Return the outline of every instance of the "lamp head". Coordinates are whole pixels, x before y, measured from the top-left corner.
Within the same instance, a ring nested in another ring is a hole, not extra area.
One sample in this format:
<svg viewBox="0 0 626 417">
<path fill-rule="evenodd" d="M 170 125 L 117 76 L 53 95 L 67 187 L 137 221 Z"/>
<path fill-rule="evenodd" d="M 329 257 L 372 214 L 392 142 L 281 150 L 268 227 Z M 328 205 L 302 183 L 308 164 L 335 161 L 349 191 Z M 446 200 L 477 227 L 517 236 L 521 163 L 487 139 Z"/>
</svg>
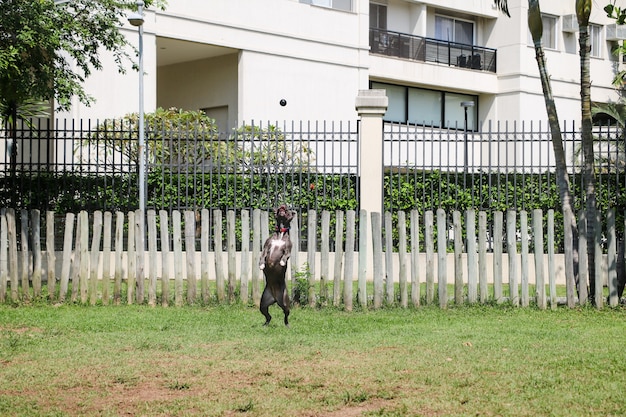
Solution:
<svg viewBox="0 0 626 417">
<path fill-rule="evenodd" d="M 469 107 L 473 107 L 475 105 L 474 101 L 464 101 L 460 103 L 460 106 L 465 108 Z"/>
<path fill-rule="evenodd" d="M 130 24 L 136 27 L 142 26 L 144 22 L 143 10 L 144 2 L 142 1 L 137 1 L 136 6 L 137 4 L 137 12 L 134 12 L 130 14 L 127 18 Z"/>
</svg>

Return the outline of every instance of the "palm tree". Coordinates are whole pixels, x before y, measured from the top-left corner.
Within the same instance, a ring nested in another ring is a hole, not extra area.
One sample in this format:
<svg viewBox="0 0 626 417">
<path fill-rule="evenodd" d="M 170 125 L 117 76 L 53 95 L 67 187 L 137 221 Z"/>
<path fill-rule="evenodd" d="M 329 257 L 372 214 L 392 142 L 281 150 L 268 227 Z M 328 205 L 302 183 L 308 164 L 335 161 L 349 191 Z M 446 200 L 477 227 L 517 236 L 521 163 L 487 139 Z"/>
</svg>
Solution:
<svg viewBox="0 0 626 417">
<path fill-rule="evenodd" d="M 587 290 L 586 285 L 578 284 L 578 257 L 577 242 L 578 231 L 572 205 L 571 187 L 567 171 L 566 158 L 563 146 L 562 133 L 560 128 L 558 115 L 553 95 L 542 44 L 543 28 L 539 0 L 529 0 L 528 23 L 534 44 L 547 114 L 551 132 L 551 139 L 555 156 L 556 168 L 556 179 L 561 201 L 564 219 L 571 219 L 570 227 L 564 227 L 564 241 L 566 257 L 565 270 L 569 303 L 573 302 L 574 282 L 578 285 L 580 302 L 587 299 Z M 507 0 L 494 0 L 495 5 L 504 13 L 510 17 Z"/>
<path fill-rule="evenodd" d="M 583 157 L 583 173 L 585 185 L 587 221 L 587 242 L 595 242 L 597 223 L 597 205 L 595 193 L 595 177 L 591 106 L 590 91 L 591 84 L 590 77 L 590 69 L 589 17 L 592 5 L 592 0 L 576 0 L 576 10 L 579 27 L 579 44 L 581 84 L 581 93 L 582 141 Z M 595 296 L 596 283 L 595 270 L 595 244 L 589 244 L 587 252 L 588 259 L 590 295 Z M 596 296 L 595 302 L 601 302 Z"/>
</svg>

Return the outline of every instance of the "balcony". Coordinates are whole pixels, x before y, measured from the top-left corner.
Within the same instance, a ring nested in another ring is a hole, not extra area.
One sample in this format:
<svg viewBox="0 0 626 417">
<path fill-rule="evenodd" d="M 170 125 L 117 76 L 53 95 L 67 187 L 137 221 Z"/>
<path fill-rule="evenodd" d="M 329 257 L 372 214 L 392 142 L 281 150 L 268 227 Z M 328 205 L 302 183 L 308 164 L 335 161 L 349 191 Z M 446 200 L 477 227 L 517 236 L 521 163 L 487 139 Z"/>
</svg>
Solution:
<svg viewBox="0 0 626 417">
<path fill-rule="evenodd" d="M 424 62 L 433 62 L 472 70 L 496 73 L 496 66 L 497 50 L 495 49 L 428 38 L 390 31 L 370 28 L 370 53 Z"/>
</svg>

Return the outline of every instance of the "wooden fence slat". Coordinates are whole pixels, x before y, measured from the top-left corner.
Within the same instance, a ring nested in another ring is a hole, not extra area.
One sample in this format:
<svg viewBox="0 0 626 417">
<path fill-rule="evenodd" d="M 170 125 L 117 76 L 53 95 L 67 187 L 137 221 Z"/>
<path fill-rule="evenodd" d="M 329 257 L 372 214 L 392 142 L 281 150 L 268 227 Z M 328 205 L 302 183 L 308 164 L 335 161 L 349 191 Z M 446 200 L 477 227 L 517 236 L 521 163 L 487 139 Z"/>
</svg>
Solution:
<svg viewBox="0 0 626 417">
<path fill-rule="evenodd" d="M 138 304 L 142 304 L 145 299 L 145 279 L 146 275 L 145 260 L 145 250 L 146 246 L 145 241 L 145 212 L 137 209 L 135 217 L 135 227 L 136 231 L 135 235 L 136 241 L 136 251 L 137 261 L 136 266 L 137 270 L 136 283 L 136 300 Z"/>
<path fill-rule="evenodd" d="M 236 262 L 235 253 L 236 249 L 235 240 L 236 223 L 235 222 L 235 214 L 234 210 L 227 210 L 227 267 L 228 271 L 227 275 L 228 279 L 228 302 L 231 303 L 235 301 L 236 277 Z"/>
<path fill-rule="evenodd" d="M 56 261 L 55 234 L 54 226 L 55 214 L 53 211 L 46 211 L 46 248 L 47 270 L 47 275 L 46 284 L 50 301 L 54 301 L 56 298 L 56 273 L 55 269 Z M 4 300 L 1 296 L 0 300 Z"/>
<path fill-rule="evenodd" d="M 443 309 L 447 308 L 447 262 L 447 220 L 445 211 L 442 209 L 437 209 L 436 215 L 437 217 L 437 242 L 438 264 L 438 288 L 439 306 Z"/>
<path fill-rule="evenodd" d="M 249 295 L 250 258 L 250 253 L 249 249 L 250 241 L 250 215 L 248 210 L 242 210 L 240 215 L 241 219 L 241 261 L 240 284 L 240 293 L 241 301 L 244 305 L 248 305 Z"/>
<path fill-rule="evenodd" d="M 393 232 L 392 217 L 390 212 L 386 211 L 384 214 L 384 229 L 385 245 L 384 250 L 385 258 L 385 294 L 386 292 L 385 302 L 389 305 L 393 305 L 395 302 L 394 287 L 394 280 L 395 276 L 393 266 Z"/>
<path fill-rule="evenodd" d="M 536 303 L 540 309 L 546 309 L 547 307 L 544 271 L 544 242 L 543 213 L 541 209 L 533 209 L 532 216 L 534 243 L 535 280 L 536 292 Z"/>
<path fill-rule="evenodd" d="M 479 211 L 478 220 L 478 253 L 479 285 L 480 296 L 479 294 L 480 303 L 485 303 L 489 300 L 488 288 L 487 265 L 487 259 L 486 255 L 487 251 L 487 213 L 483 211 Z"/>
<path fill-rule="evenodd" d="M 426 264 L 426 304 L 432 304 L 434 301 L 434 279 L 435 275 L 434 266 L 434 215 L 433 211 L 429 210 L 425 212 L 424 218 L 425 228 L 424 232 L 425 240 Z"/>
<path fill-rule="evenodd" d="M 94 212 L 93 219 L 93 230 L 89 266 L 89 285 L 88 287 L 89 301 L 91 305 L 95 305 L 97 303 L 98 295 L 98 269 L 100 253 L 100 248 L 102 233 L 103 216 L 101 211 L 98 210 Z"/>
<path fill-rule="evenodd" d="M 398 249 L 399 271 L 399 281 L 400 301 L 400 305 L 404 308 L 408 307 L 407 273 L 406 256 L 407 245 L 406 238 L 406 215 L 404 211 L 398 211 Z"/>
<path fill-rule="evenodd" d="M 548 245 L 547 249 L 548 255 L 548 268 L 549 290 L 550 308 L 555 310 L 557 306 L 556 285 L 556 277 L 555 254 L 554 218 L 554 210 L 551 208 L 548 212 L 547 227 L 547 239 Z"/>
<path fill-rule="evenodd" d="M 588 272 L 587 238 L 587 222 L 586 211 L 582 210 L 579 214 L 578 227 L 578 245 L 579 267 L 579 281 L 578 285 L 579 297 L 579 303 L 582 305 L 588 303 L 590 294 L 588 292 L 589 277 Z"/>
<path fill-rule="evenodd" d="M 20 213 L 21 246 L 21 255 L 22 260 L 21 281 L 22 298 L 25 300 L 30 300 L 30 283 L 29 279 L 30 275 L 30 259 L 29 236 L 28 229 L 29 231 L 29 216 L 27 210 L 23 209 Z"/>
<path fill-rule="evenodd" d="M 601 247 L 602 231 L 601 224 L 602 219 L 601 214 L 598 210 L 596 216 L 596 224 L 594 242 L 588 242 L 588 244 L 593 244 L 595 249 L 594 251 L 595 267 L 595 293 L 594 295 L 596 306 L 599 310 L 604 307 L 604 296 L 603 289 L 604 279 L 603 279 L 601 266 L 602 262 L 602 251 Z"/>
<path fill-rule="evenodd" d="M 184 213 L 185 227 L 184 225 L 185 241 L 186 276 L 187 282 L 187 304 L 195 304 L 197 292 L 196 272 L 195 263 L 195 254 L 196 250 L 195 245 L 195 234 L 196 230 L 195 223 L 195 212 L 191 210 L 186 210 Z M 230 285 L 229 287 L 229 297 L 231 296 Z M 229 210 L 229 218 L 231 212 Z"/>
<path fill-rule="evenodd" d="M 169 292 L 171 273 L 170 258 L 171 254 L 169 226 L 169 213 L 165 210 L 159 210 L 160 230 L 160 236 L 162 268 L 161 273 L 161 301 L 162 305 L 166 307 L 169 305 L 170 297 Z"/>
<path fill-rule="evenodd" d="M 506 228 L 507 250 L 509 269 L 509 300 L 513 306 L 519 306 L 519 290 L 517 272 L 517 227 L 516 229 L 517 214 L 515 210 L 508 210 L 507 213 Z"/>
<path fill-rule="evenodd" d="M 360 209 L 359 214 L 359 246 L 358 269 L 357 275 L 358 283 L 358 287 L 357 291 L 359 304 L 362 308 L 366 308 L 368 303 L 367 296 L 367 265 L 368 257 L 367 259 L 368 249 L 368 212 L 364 209 Z M 339 256 L 343 253 L 341 247 L 336 247 L 335 257 Z M 335 265 L 337 265 L 337 259 L 335 259 Z M 341 258 L 339 261 L 339 265 L 341 265 Z M 342 229 L 340 233 L 344 233 Z"/>
<path fill-rule="evenodd" d="M 563 238 L 564 242 L 564 268 L 566 283 L 567 304 L 569 308 L 574 308 L 576 305 L 576 286 L 574 272 L 574 259 L 573 236 L 572 225 L 575 221 L 571 209 L 563 211 L 564 219 L 563 217 L 564 234 Z"/>
<path fill-rule="evenodd" d="M 80 211 L 80 249 L 79 261 L 80 259 L 79 268 L 79 288 L 81 303 L 85 305 L 88 301 L 89 291 L 88 283 L 89 275 L 89 221 L 89 217 L 87 211 Z"/>
<path fill-rule="evenodd" d="M 527 211 L 523 210 L 520 213 L 520 224 L 521 246 L 521 307 L 529 307 L 529 245 L 528 222 L 528 215 Z"/>
<path fill-rule="evenodd" d="M 124 213 L 120 211 L 116 211 L 115 232 L 115 258 L 114 281 L 113 298 L 116 305 L 121 304 L 121 293 L 123 274 L 123 264 L 124 238 Z"/>
<path fill-rule="evenodd" d="M 320 236 L 321 240 L 320 253 L 320 299 L 325 306 L 328 300 L 328 290 L 329 268 L 329 260 L 330 244 L 329 240 L 330 234 L 330 212 L 326 210 L 323 210 L 321 220 L 321 232 Z"/>
<path fill-rule="evenodd" d="M 453 213 L 454 250 L 454 296 L 455 304 L 460 305 L 464 303 L 463 296 L 464 285 L 463 274 L 462 256 L 463 250 L 462 227 L 461 218 L 461 213 L 456 209 Z"/>
<path fill-rule="evenodd" d="M 111 278 L 111 247 L 112 225 L 112 214 L 109 210 L 104 213 L 103 234 L 103 252 L 102 250 L 103 262 L 102 287 L 102 301 L 103 305 L 107 305 L 109 301 L 109 289 Z"/>
<path fill-rule="evenodd" d="M 70 279 L 72 286 L 70 294 L 70 298 L 72 302 L 76 302 L 78 300 L 80 277 L 80 256 L 81 234 L 81 228 L 80 224 L 82 220 L 82 216 L 80 211 L 76 217 L 76 231 L 74 241 L 74 249 L 72 253 L 71 272 Z"/>
<path fill-rule="evenodd" d="M 19 298 L 18 264 L 17 235 L 16 213 L 14 209 L 10 208 L 6 212 L 8 240 L 8 264 L 9 276 L 11 284 L 11 299 L 13 302 L 17 302 Z"/>
<path fill-rule="evenodd" d="M 355 242 L 356 220 L 356 212 L 353 210 L 348 210 L 346 216 L 346 236 L 345 249 L 344 272 L 344 278 L 343 297 L 344 307 L 346 311 L 352 311 L 353 307 L 353 277 Z"/>
<path fill-rule="evenodd" d="M 252 294 L 252 298 L 255 306 L 259 307 L 261 295 L 260 288 L 260 276 L 261 274 L 258 266 L 260 254 L 260 248 L 263 243 L 261 233 L 261 209 L 254 209 L 252 217 L 252 272 L 251 276 Z M 292 253 L 291 265 L 293 271 L 294 265 L 294 256 Z M 294 276 L 293 272 L 291 276 Z M 293 284 L 291 288 L 294 288 Z"/>
<path fill-rule="evenodd" d="M 173 248 L 174 262 L 173 260 L 174 268 L 174 305 L 178 307 L 183 306 L 183 277 L 182 244 L 181 213 L 177 210 L 172 211 L 173 242 Z M 220 219 L 220 243 L 221 241 L 221 217 Z"/>
<path fill-rule="evenodd" d="M 152 209 L 147 211 L 147 224 L 148 246 L 148 305 L 153 307 L 156 306 L 157 296 L 157 256 L 158 258 L 157 249 L 157 234 L 156 211 Z"/>
<path fill-rule="evenodd" d="M 135 212 L 131 210 L 128 214 L 128 225 L 127 248 L 127 303 L 133 305 L 135 296 L 136 274 L 137 273 L 136 266 L 137 258 L 136 260 L 135 220 Z"/>
<path fill-rule="evenodd" d="M 343 247 L 344 243 L 343 239 L 344 233 L 344 211 L 336 211 L 335 226 L 335 255 L 333 277 L 333 306 L 338 307 L 341 303 L 341 283 L 343 259 Z"/>
<path fill-rule="evenodd" d="M 296 279 L 301 267 L 299 257 L 300 243 L 300 229 L 299 225 L 300 219 L 298 213 L 293 213 L 293 217 L 290 226 L 290 238 L 292 242 L 292 252 L 290 260 L 291 264 L 290 273 L 291 271 L 292 294 L 292 298 L 295 293 L 296 287 Z M 268 213 L 265 211 L 261 211 L 261 241 L 258 243 L 262 246 L 269 235 L 268 218 Z M 259 256 L 258 254 L 255 261 L 258 266 Z M 257 266 L 257 272 L 264 278 Z M 259 296 L 259 302 L 256 303 L 257 307 L 260 303 L 260 294 Z"/>
<path fill-rule="evenodd" d="M 503 281 L 502 277 L 503 273 L 502 255 L 503 249 L 503 211 L 496 211 L 494 214 L 493 237 L 493 280 L 494 298 L 497 303 L 503 303 Z"/>
<path fill-rule="evenodd" d="M 608 241 L 607 250 L 607 259 L 608 271 L 607 282 L 609 297 L 608 296 L 609 305 L 613 307 L 617 306 L 619 304 L 617 275 L 617 257 L 616 226 L 616 213 L 614 208 L 612 208 L 607 211 L 607 222 L 606 220 L 607 229 L 606 233 Z"/>
<path fill-rule="evenodd" d="M 223 253 L 222 228 L 222 211 L 217 209 L 213 211 L 214 217 L 214 250 L 215 262 L 216 284 L 216 294 L 218 302 L 222 303 L 225 299 L 224 277 L 222 253 Z"/>
<path fill-rule="evenodd" d="M 6 209 L 2 208 L 0 211 L 0 303 L 6 302 L 8 273 L 8 237 L 7 228 Z"/>
<path fill-rule="evenodd" d="M 315 261 L 317 249 L 317 232 L 316 228 L 317 224 L 317 212 L 314 210 L 309 210 L 307 214 L 307 262 L 309 274 L 309 281 L 308 296 L 309 306 L 314 307 L 316 303 L 315 283 L 316 279 L 316 263 Z"/>
<path fill-rule="evenodd" d="M 382 306 L 383 294 L 383 281 L 382 258 L 382 237 L 381 214 L 377 212 L 372 212 L 370 215 L 372 227 L 373 263 L 373 284 L 374 288 L 373 303 L 374 308 L 377 309 Z"/>
<path fill-rule="evenodd" d="M 41 297 L 42 283 L 42 279 L 41 275 L 42 267 L 41 238 L 41 224 L 40 211 L 34 208 L 31 212 L 32 240 L 33 244 L 32 253 L 33 259 L 32 278 L 31 276 L 34 298 L 38 298 Z"/>
<path fill-rule="evenodd" d="M 417 210 L 411 210 L 410 215 L 410 234 L 411 256 L 411 297 L 412 305 L 415 307 L 419 306 L 421 301 L 419 271 L 418 265 L 419 259 L 419 214 Z"/>
<path fill-rule="evenodd" d="M 208 209 L 201 209 L 201 231 L 200 235 L 201 257 L 201 296 L 202 300 L 205 304 L 210 301 L 209 278 L 209 242 L 210 220 L 210 213 Z"/>
<path fill-rule="evenodd" d="M 466 247 L 467 257 L 468 283 L 468 302 L 472 304 L 477 302 L 478 296 L 478 280 L 477 282 L 478 275 L 477 260 L 476 237 L 476 218 L 475 211 L 470 209 L 466 211 L 466 239 L 467 243 Z"/>
</svg>

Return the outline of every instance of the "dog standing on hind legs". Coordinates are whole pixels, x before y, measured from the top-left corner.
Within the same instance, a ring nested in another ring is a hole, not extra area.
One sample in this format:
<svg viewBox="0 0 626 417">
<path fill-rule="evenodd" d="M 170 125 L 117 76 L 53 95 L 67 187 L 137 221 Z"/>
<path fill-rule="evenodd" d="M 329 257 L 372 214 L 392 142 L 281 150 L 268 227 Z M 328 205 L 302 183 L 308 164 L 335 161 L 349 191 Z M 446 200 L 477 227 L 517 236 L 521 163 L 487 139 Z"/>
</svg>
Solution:
<svg viewBox="0 0 626 417">
<path fill-rule="evenodd" d="M 289 327 L 288 318 L 290 311 L 290 302 L 286 285 L 286 280 L 287 262 L 291 254 L 292 244 L 289 234 L 290 225 L 293 215 L 284 204 L 275 210 L 276 227 L 274 233 L 265 241 L 263 250 L 260 256 L 259 267 L 264 273 L 266 283 L 260 302 L 260 310 L 267 320 L 263 325 L 268 325 L 272 318 L 269 312 L 269 306 L 276 303 L 281 307 L 284 313 L 284 324 Z"/>
</svg>

